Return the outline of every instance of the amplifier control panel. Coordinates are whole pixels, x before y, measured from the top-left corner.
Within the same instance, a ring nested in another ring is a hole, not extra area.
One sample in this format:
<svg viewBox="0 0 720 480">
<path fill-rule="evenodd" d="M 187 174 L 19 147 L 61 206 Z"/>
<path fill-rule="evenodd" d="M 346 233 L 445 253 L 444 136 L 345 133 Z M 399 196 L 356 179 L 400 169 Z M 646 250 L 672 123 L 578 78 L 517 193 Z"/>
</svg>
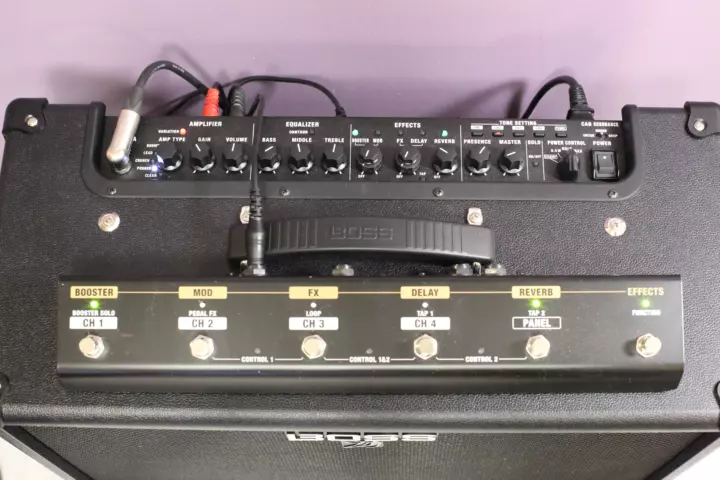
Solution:
<svg viewBox="0 0 720 480">
<path fill-rule="evenodd" d="M 677 277 L 504 277 L 370 278 L 339 277 L 312 279 L 247 279 L 190 281 L 96 281 L 64 279 L 58 287 L 58 372 L 65 383 L 76 388 L 101 390 L 291 392 L 366 392 L 643 391 L 675 388 L 683 372 L 682 285 Z"/>
<path fill-rule="evenodd" d="M 627 183 L 635 171 L 637 162 L 626 121 L 404 118 L 347 118 L 339 117 L 291 118 L 269 117 L 264 119 L 258 155 L 258 164 L 267 197 L 308 198 L 575 200 L 609 200 L 627 197 L 636 190 Z M 98 132 L 99 143 L 84 175 L 87 185 L 98 194 L 120 196 L 196 197 L 241 197 L 247 195 L 252 146 L 255 136 L 255 119 L 248 117 L 147 117 L 142 119 L 131 150 L 131 169 L 118 174 L 104 156 L 117 119 L 107 116 Z"/>
</svg>

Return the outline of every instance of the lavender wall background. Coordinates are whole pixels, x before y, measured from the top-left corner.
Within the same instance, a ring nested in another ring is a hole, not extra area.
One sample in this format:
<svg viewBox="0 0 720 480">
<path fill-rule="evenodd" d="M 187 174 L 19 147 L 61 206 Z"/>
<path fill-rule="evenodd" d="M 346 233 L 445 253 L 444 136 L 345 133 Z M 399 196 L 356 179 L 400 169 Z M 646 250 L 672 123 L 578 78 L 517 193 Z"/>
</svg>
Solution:
<svg viewBox="0 0 720 480">
<path fill-rule="evenodd" d="M 550 1 L 410 0 L 286 0 L 190 2 L 179 0 L 125 0 L 121 2 L 67 0 L 63 2 L 5 2 L 0 11 L 0 107 L 19 96 L 45 96 L 54 102 L 106 101 L 111 111 L 117 111 L 128 89 L 144 65 L 160 57 L 177 61 L 209 81 L 216 78 L 224 80 L 251 73 L 293 74 L 319 79 L 335 90 L 350 115 L 504 115 L 512 93 L 524 85 L 523 106 L 540 83 L 556 73 L 573 73 L 584 85 L 599 118 L 618 118 L 623 104 L 634 103 L 645 106 L 680 106 L 688 99 L 720 101 L 720 59 L 716 29 L 720 8 L 714 0 L 683 2 L 660 0 Z M 329 105 L 316 93 L 294 86 L 270 88 L 268 114 L 332 114 Z M 183 82 L 164 72 L 151 80 L 149 104 L 187 91 Z M 567 96 L 560 88 L 539 107 L 538 114 L 546 116 L 564 115 Z"/>
</svg>

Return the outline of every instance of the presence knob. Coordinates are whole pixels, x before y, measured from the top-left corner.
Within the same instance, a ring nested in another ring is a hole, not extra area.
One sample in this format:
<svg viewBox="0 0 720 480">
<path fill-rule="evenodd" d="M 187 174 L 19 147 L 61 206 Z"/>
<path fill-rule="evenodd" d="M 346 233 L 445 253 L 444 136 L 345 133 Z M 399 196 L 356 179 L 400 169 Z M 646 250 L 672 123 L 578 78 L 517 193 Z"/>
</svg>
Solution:
<svg viewBox="0 0 720 480">
<path fill-rule="evenodd" d="M 399 172 L 405 174 L 414 174 L 420 166 L 421 154 L 417 147 L 409 146 L 411 147 L 401 147 L 396 158 L 396 162 Z"/>
<path fill-rule="evenodd" d="M 155 161 L 157 166 L 166 172 L 170 172 L 178 169 L 182 165 L 183 156 L 181 151 L 174 142 L 164 142 L 159 144 L 155 151 Z"/>
<path fill-rule="evenodd" d="M 190 149 L 190 155 L 191 165 L 194 171 L 199 172 L 209 172 L 213 167 L 215 163 L 215 156 L 210 144 L 206 142 L 197 142 Z"/>
<path fill-rule="evenodd" d="M 558 155 L 558 159 L 557 172 L 560 179 L 564 181 L 576 181 L 578 177 L 580 166 L 580 156 L 572 149 L 564 149 Z"/>
<path fill-rule="evenodd" d="M 323 152 L 322 166 L 327 172 L 334 173 L 339 173 L 347 166 L 347 158 L 344 151 L 344 146 L 341 144 L 334 143 L 331 145 L 327 145 Z"/>
<path fill-rule="evenodd" d="M 500 168 L 506 175 L 519 175 L 521 171 L 525 168 L 525 152 L 519 149 L 509 148 L 504 151 L 499 163 Z"/>
<path fill-rule="evenodd" d="M 376 173 L 381 168 L 383 156 L 381 150 L 375 146 L 364 146 L 359 149 L 360 151 L 358 161 L 358 166 L 361 172 L 369 174 L 370 173 Z"/>
<path fill-rule="evenodd" d="M 241 143 L 232 143 L 224 146 L 222 152 L 223 166 L 228 173 L 235 172 L 240 172 L 246 168 L 249 156 L 247 154 L 245 145 Z"/>
<path fill-rule="evenodd" d="M 490 160 L 491 154 L 491 149 L 485 145 L 481 147 L 474 147 L 469 149 L 467 156 L 467 162 L 466 169 L 473 175 L 485 175 L 490 170 L 491 166 Z"/>
<path fill-rule="evenodd" d="M 448 175 L 453 173 L 458 168 L 457 153 L 455 147 L 439 147 L 435 154 L 435 159 L 433 166 L 437 172 L 443 175 Z"/>
<path fill-rule="evenodd" d="M 258 159 L 259 168 L 264 172 L 274 172 L 280 166 L 281 158 L 279 153 L 275 144 L 268 144 L 266 143 L 261 146 Z"/>
<path fill-rule="evenodd" d="M 293 172 L 302 173 L 307 173 L 314 166 L 313 158 L 311 150 L 306 143 L 296 143 L 292 145 L 288 165 Z"/>
</svg>

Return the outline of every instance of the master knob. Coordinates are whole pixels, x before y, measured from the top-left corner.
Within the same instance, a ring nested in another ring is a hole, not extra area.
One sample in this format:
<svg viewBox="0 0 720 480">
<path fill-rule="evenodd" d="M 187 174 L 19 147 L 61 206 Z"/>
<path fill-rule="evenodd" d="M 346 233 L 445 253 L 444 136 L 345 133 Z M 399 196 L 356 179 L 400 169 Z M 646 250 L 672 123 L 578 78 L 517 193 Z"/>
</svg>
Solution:
<svg viewBox="0 0 720 480">
<path fill-rule="evenodd" d="M 232 143 L 224 146 L 222 152 L 223 166 L 228 173 L 236 172 L 240 172 L 246 168 L 248 161 L 248 156 L 245 145 L 241 143 Z"/>
<path fill-rule="evenodd" d="M 275 144 L 270 144 L 266 143 L 261 145 L 258 155 L 258 165 L 261 171 L 266 172 L 274 172 L 280 166 L 281 158 L 279 153 Z"/>
<path fill-rule="evenodd" d="M 500 159 L 499 164 L 500 169 L 507 175 L 519 175 L 521 171 L 525 168 L 525 157 L 524 150 L 512 148 L 509 148 L 504 151 Z"/>
<path fill-rule="evenodd" d="M 155 162 L 156 168 L 169 172 L 176 170 L 181 166 L 183 158 L 182 152 L 175 143 L 169 142 L 164 142 L 159 144 L 155 151 Z"/>
<path fill-rule="evenodd" d="M 564 181 L 576 181 L 578 177 L 580 168 L 580 156 L 572 149 L 565 149 L 558 153 L 558 159 L 557 172 L 560 179 Z"/>
<path fill-rule="evenodd" d="M 311 150 L 307 144 L 303 143 L 296 143 L 291 146 L 290 156 L 288 164 L 289 168 L 294 172 L 299 173 L 307 173 L 313 166 L 313 159 Z"/>
<path fill-rule="evenodd" d="M 421 153 L 417 147 L 409 146 L 411 147 L 401 147 L 396 158 L 396 162 L 399 172 L 405 174 L 414 174 L 419 168 L 421 157 Z"/>
<path fill-rule="evenodd" d="M 366 174 L 375 173 L 381 168 L 383 156 L 379 147 L 373 146 L 365 146 L 359 147 L 358 162 L 358 167 L 360 171 Z"/>
<path fill-rule="evenodd" d="M 335 173 L 341 172 L 347 166 L 347 158 L 344 151 L 344 147 L 342 144 L 334 143 L 331 145 L 327 145 L 324 150 L 323 153 L 322 165 L 326 172 Z"/>
<path fill-rule="evenodd" d="M 215 163 L 215 156 L 210 144 L 206 142 L 199 142 L 192 145 L 190 149 L 190 159 L 192 168 L 196 172 L 209 172 L 213 167 Z"/>
<path fill-rule="evenodd" d="M 448 175 L 453 173 L 458 168 L 457 153 L 455 147 L 439 147 L 436 152 L 433 164 L 434 169 L 439 173 L 443 175 Z"/>
<path fill-rule="evenodd" d="M 486 175 L 491 167 L 490 156 L 491 158 L 491 152 L 490 148 L 486 146 L 480 147 L 473 147 L 469 149 L 467 156 L 466 169 L 473 175 Z"/>
</svg>

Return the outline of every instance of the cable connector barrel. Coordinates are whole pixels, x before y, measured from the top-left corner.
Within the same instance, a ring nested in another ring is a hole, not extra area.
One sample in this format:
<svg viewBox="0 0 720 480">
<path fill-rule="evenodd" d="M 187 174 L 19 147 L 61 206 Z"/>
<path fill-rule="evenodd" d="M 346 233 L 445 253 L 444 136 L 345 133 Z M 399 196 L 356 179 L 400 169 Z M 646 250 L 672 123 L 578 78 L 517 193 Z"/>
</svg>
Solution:
<svg viewBox="0 0 720 480">
<path fill-rule="evenodd" d="M 128 108 L 121 110 L 117 122 L 108 150 L 106 154 L 107 159 L 112 163 L 114 168 L 117 173 L 122 174 L 129 172 L 131 168 L 130 153 L 131 146 L 139 125 L 140 119 L 140 113 Z"/>
</svg>

